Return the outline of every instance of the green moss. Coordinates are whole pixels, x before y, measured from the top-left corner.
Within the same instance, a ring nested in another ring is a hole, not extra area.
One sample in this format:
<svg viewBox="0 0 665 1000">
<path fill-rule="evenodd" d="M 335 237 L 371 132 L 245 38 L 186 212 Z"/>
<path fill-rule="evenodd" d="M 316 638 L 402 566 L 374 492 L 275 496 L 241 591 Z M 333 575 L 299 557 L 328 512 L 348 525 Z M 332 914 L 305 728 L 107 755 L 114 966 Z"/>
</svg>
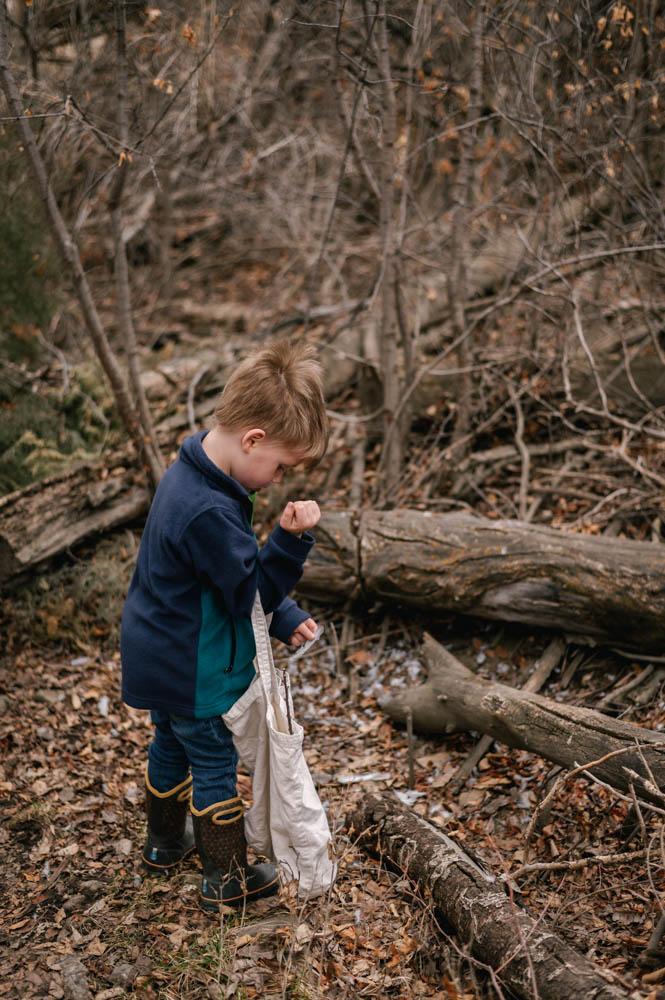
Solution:
<svg viewBox="0 0 665 1000">
<path fill-rule="evenodd" d="M 117 419 L 108 390 L 93 363 L 70 372 L 70 382 L 67 391 L 33 381 L 25 371 L 15 366 L 3 366 L 0 360 L 0 495 L 28 485 L 38 479 L 61 472 L 79 462 L 89 461 L 98 455 L 110 432 L 117 429 Z"/>
<path fill-rule="evenodd" d="M 33 193 L 23 153 L 14 134 L 7 129 L 0 128 L 0 259 L 2 263 L 2 274 L 0 278 L 0 352 L 14 361 L 36 362 L 42 351 L 38 330 L 47 325 L 54 310 L 58 292 L 58 270 L 43 208 L 38 197 Z"/>
<path fill-rule="evenodd" d="M 58 269 L 43 207 L 32 186 L 24 155 L 13 129 L 0 127 L 0 334 L 0 495 L 21 488 L 42 477 L 57 473 L 77 461 L 90 459 L 98 451 L 109 430 L 109 408 L 101 390 L 102 382 L 91 367 L 71 374 L 69 388 L 42 383 L 32 378 L 28 368 L 43 361 L 46 353 L 43 334 L 57 306 L 60 290 Z"/>
</svg>

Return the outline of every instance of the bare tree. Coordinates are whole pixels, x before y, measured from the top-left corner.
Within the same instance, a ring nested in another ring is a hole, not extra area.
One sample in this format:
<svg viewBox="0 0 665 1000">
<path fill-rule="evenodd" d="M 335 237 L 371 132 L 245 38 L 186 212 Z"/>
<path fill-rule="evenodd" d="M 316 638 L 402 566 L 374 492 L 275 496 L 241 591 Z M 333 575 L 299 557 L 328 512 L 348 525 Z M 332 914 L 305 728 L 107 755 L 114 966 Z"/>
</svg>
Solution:
<svg viewBox="0 0 665 1000">
<path fill-rule="evenodd" d="M 123 148 L 120 154 L 109 196 L 109 205 L 114 243 L 114 265 L 116 284 L 116 298 L 118 319 L 124 340 L 129 379 L 143 434 L 144 449 L 153 482 L 158 482 L 165 470 L 165 466 L 157 444 L 153 422 L 141 380 L 136 337 L 134 326 L 126 246 L 123 233 L 122 198 L 130 163 L 127 97 L 128 83 L 126 44 L 126 0 L 114 0 L 116 33 L 118 137 Z"/>
<path fill-rule="evenodd" d="M 383 392 L 383 414 L 384 452 L 382 464 L 384 471 L 384 480 L 381 485 L 381 496 L 384 502 L 396 488 L 402 468 L 403 438 L 395 423 L 400 394 L 397 321 L 395 299 L 396 253 L 395 182 L 396 104 L 391 68 L 387 28 L 387 6 L 384 0 L 378 4 L 378 62 L 381 79 L 381 99 L 382 147 L 380 155 L 380 228 L 382 251 L 380 284 L 380 345 Z"/>
<path fill-rule="evenodd" d="M 128 390 L 125 378 L 102 323 L 83 267 L 77 246 L 65 223 L 57 203 L 46 167 L 33 133 L 29 117 L 24 114 L 16 82 L 9 63 L 9 48 L 6 0 L 0 1 L 0 80 L 10 114 L 20 135 L 35 187 L 45 207 L 49 224 L 64 267 L 72 281 L 94 350 L 109 381 L 120 416 L 155 486 L 159 480 L 164 465 L 156 443 L 149 428 L 145 426 Z"/>
<path fill-rule="evenodd" d="M 475 177 L 474 148 L 482 96 L 483 64 L 483 42 L 485 15 L 485 2 L 475 3 L 472 43 L 470 86 L 460 88 L 461 99 L 466 105 L 466 119 L 459 138 L 460 154 L 452 195 L 451 267 L 448 276 L 448 294 L 453 337 L 460 339 L 458 354 L 460 369 L 457 397 L 457 412 L 452 444 L 457 452 L 459 444 L 467 437 L 471 419 L 472 381 L 470 370 L 473 354 L 470 337 L 465 336 L 471 225 L 475 196 Z"/>
</svg>

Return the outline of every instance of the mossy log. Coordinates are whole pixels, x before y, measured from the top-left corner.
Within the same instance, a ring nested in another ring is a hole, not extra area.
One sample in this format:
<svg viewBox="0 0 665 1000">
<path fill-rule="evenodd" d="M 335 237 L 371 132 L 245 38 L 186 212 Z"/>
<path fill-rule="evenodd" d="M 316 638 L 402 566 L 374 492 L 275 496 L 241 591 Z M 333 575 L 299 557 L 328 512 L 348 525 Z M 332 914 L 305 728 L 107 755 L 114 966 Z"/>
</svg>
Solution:
<svg viewBox="0 0 665 1000">
<path fill-rule="evenodd" d="M 624 793 L 631 793 L 631 786 L 639 798 L 665 808 L 665 735 L 587 708 L 557 702 L 544 696 L 476 676 L 431 636 L 426 634 L 422 651 L 428 670 L 428 682 L 407 689 L 382 703 L 382 710 L 395 721 L 405 722 L 410 711 L 415 731 L 431 734 L 473 731 L 487 734 L 511 747 L 526 749 L 570 770 L 600 760 L 587 770 L 597 779 Z"/>
<path fill-rule="evenodd" d="M 665 546 L 576 534 L 515 521 L 493 521 L 459 513 L 441 514 L 399 509 L 390 511 L 341 511 L 326 513 L 316 530 L 318 543 L 308 561 L 298 591 L 323 602 L 355 600 L 362 597 L 416 609 L 431 615 L 448 612 L 542 626 L 610 645 L 662 653 L 665 643 Z"/>
<path fill-rule="evenodd" d="M 542 1000 L 570 1000 L 574 997 L 597 1000 L 627 1000 L 628 994 L 605 973 L 565 942 L 541 916 L 534 917 L 511 899 L 495 876 L 468 855 L 456 841 L 386 796 L 367 794 L 346 818 L 346 824 L 362 846 L 387 858 L 417 884 L 425 897 L 431 900 L 474 956 L 492 969 L 501 983 L 519 997 L 529 1000 L 537 995 Z"/>
</svg>

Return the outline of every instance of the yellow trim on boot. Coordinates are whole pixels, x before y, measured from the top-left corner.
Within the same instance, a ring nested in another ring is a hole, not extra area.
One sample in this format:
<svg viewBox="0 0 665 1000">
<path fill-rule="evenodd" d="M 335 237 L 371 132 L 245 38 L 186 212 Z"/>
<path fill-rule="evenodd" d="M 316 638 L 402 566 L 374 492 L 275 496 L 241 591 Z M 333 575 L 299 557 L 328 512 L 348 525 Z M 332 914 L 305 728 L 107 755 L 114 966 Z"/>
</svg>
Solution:
<svg viewBox="0 0 665 1000">
<path fill-rule="evenodd" d="M 201 810 L 197 810 L 191 802 L 190 807 L 192 814 L 198 817 L 209 816 L 212 812 L 211 819 L 212 823 L 216 825 L 227 825 L 241 820 L 244 814 L 244 807 L 240 796 L 239 796 L 213 804 Z"/>
<path fill-rule="evenodd" d="M 149 779 L 148 772 L 148 763 L 146 763 L 145 770 L 145 784 L 150 793 L 156 797 L 162 799 L 168 798 L 177 793 L 177 797 L 178 801 L 185 801 L 189 799 L 191 794 L 192 776 L 190 775 L 180 783 L 170 790 L 163 793 L 156 790 L 152 785 Z"/>
</svg>

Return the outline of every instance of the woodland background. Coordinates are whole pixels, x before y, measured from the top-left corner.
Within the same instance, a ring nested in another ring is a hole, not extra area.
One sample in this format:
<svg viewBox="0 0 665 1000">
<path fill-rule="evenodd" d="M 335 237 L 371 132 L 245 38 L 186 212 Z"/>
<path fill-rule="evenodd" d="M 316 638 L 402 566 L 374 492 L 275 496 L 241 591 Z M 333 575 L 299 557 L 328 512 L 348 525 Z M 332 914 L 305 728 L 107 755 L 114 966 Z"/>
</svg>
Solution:
<svg viewBox="0 0 665 1000">
<path fill-rule="evenodd" d="M 664 957 L 644 953 L 662 914 L 663 829 L 657 810 L 626 826 L 630 803 L 581 776 L 559 783 L 545 823 L 529 824 L 558 772 L 543 758 L 495 743 L 462 782 L 457 772 L 478 740 L 467 733 L 427 738 L 393 727 L 378 701 L 423 681 L 422 633 L 425 627 L 480 676 L 520 688 L 545 649 L 561 648 L 544 690 L 549 697 L 658 730 L 665 726 L 664 666 L 657 642 L 633 643 L 595 642 L 560 623 L 532 625 L 507 610 L 502 620 L 406 608 L 402 602 L 317 592 L 311 611 L 327 625 L 323 648 L 291 668 L 295 706 L 308 731 L 307 755 L 328 806 L 343 861 L 341 879 L 326 905 L 303 910 L 288 900 L 248 918 L 213 924 L 196 910 L 192 870 L 165 884 L 144 879 L 138 864 L 146 720 L 119 703 L 117 628 L 151 487 L 190 429 L 205 425 L 228 371 L 253 346 L 279 335 L 308 338 L 320 347 L 333 429 L 329 454 L 316 472 L 271 491 L 257 509 L 258 533 L 267 531 L 286 498 L 306 491 L 327 511 L 408 509 L 425 514 L 454 512 L 559 529 L 574 559 L 579 536 L 642 542 L 653 560 L 662 541 L 665 470 L 665 143 L 665 16 L 656 0 L 622 2 L 383 2 L 133 2 L 8 0 L 0 54 L 0 332 L 0 594 L 3 628 L 0 723 L 4 828 L 2 996 L 100 997 L 352 996 L 499 997 L 511 992 L 406 880 L 366 855 L 343 822 L 367 789 L 395 789 L 415 812 L 456 838 L 494 871 L 513 873 L 512 892 L 634 997 L 657 997 Z M 624 862 L 596 862 L 624 850 L 643 853 Z M 533 858 L 554 867 L 514 874 Z"/>
</svg>

